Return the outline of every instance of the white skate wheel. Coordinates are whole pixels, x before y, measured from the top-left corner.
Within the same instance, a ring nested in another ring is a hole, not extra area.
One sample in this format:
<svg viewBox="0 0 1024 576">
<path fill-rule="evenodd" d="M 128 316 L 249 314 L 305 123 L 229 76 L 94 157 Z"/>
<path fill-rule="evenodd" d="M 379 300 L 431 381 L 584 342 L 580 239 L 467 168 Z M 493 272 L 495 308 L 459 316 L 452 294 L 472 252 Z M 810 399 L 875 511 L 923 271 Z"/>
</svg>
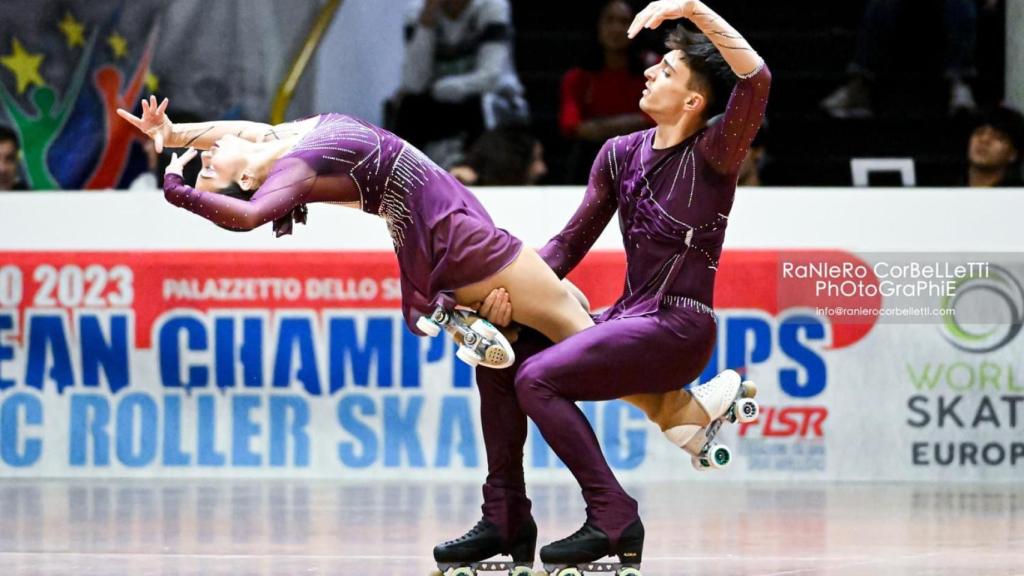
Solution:
<svg viewBox="0 0 1024 576">
<path fill-rule="evenodd" d="M 431 337 L 435 337 L 439 335 L 442 328 L 428 317 L 424 316 L 418 319 L 415 326 L 422 332 Z"/>
<path fill-rule="evenodd" d="M 734 408 L 736 420 L 741 423 L 745 423 L 754 422 L 759 417 L 759 406 L 756 401 L 751 398 L 743 398 L 736 402 Z"/>
<path fill-rule="evenodd" d="M 716 445 L 709 450 L 707 456 L 708 462 L 712 468 L 719 469 L 727 467 L 731 461 L 731 451 L 726 445 Z"/>
<path fill-rule="evenodd" d="M 465 346 L 460 346 L 456 352 L 456 356 L 471 367 L 475 367 L 480 363 L 481 359 L 474 350 Z"/>
<path fill-rule="evenodd" d="M 459 567 L 451 572 L 449 576 L 476 576 L 475 572 L 472 568 L 468 567 Z"/>
<path fill-rule="evenodd" d="M 493 340 L 498 331 L 494 325 L 483 319 L 476 319 L 470 327 L 470 329 L 477 333 L 485 339 Z"/>
<path fill-rule="evenodd" d="M 753 382 L 748 380 L 741 383 L 741 396 L 745 398 L 754 398 L 757 394 L 758 390 L 757 385 Z"/>
<path fill-rule="evenodd" d="M 617 572 L 616 576 L 642 576 L 641 571 L 633 567 L 629 567 Z"/>
<path fill-rule="evenodd" d="M 582 576 L 582 574 L 577 568 L 573 567 L 569 567 L 561 570 L 556 570 L 551 576 Z"/>
<path fill-rule="evenodd" d="M 694 469 L 700 472 L 705 472 L 709 470 L 709 467 L 705 465 L 700 458 L 696 456 L 691 456 L 691 463 Z"/>
</svg>

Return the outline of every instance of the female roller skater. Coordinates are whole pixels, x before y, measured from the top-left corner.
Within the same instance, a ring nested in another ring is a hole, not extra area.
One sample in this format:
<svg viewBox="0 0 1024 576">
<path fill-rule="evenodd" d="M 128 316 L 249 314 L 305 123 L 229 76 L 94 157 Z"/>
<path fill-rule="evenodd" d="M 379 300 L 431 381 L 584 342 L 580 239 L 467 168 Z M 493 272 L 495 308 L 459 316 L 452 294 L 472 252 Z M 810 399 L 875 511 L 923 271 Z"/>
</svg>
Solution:
<svg viewBox="0 0 1024 576">
<path fill-rule="evenodd" d="M 716 335 L 712 304 L 715 275 L 742 161 L 763 120 L 770 86 L 769 68 L 739 33 L 699 0 L 665 0 L 654 2 L 636 16 L 629 35 L 679 17 L 691 20 L 703 34 L 678 29 L 670 36 L 664 60 L 646 71 L 647 85 L 639 105 L 657 124 L 656 128 L 609 140 L 595 160 L 583 203 L 563 230 L 539 252 L 560 278 L 574 269 L 618 210 L 627 257 L 627 275 L 623 293 L 614 305 L 597 318 L 597 325 L 555 344 L 527 331 L 518 339 L 515 366 L 505 370 L 477 370 L 489 472 L 484 488 L 483 519 L 467 535 L 434 548 L 439 566 L 464 566 L 499 553 L 528 549 L 537 538 L 523 479 L 523 450 L 528 415 L 578 481 L 587 505 L 585 525 L 573 535 L 543 547 L 539 553 L 546 569 L 555 574 L 594 570 L 593 561 L 616 554 L 620 563 L 600 565 L 599 570 L 637 575 L 642 557 L 644 533 L 636 502 L 621 488 L 605 460 L 593 430 L 575 402 L 624 398 L 640 406 L 655 422 L 701 407 L 710 417 L 662 427 L 669 439 L 690 452 L 705 441 L 704 427 L 743 391 L 738 375 L 729 371 L 693 390 L 694 396 L 663 394 L 681 383 L 695 380 L 710 358 Z M 709 125 L 709 120 L 724 111 L 723 117 Z"/>
</svg>

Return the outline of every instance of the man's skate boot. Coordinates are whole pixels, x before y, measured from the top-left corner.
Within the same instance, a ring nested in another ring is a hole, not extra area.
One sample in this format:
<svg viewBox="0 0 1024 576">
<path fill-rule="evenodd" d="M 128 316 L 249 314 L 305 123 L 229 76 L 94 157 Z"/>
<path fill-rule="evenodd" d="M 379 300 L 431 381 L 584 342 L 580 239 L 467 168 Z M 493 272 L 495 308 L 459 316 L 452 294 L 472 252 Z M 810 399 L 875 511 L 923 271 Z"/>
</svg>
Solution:
<svg viewBox="0 0 1024 576">
<path fill-rule="evenodd" d="M 472 529 L 463 536 L 436 546 L 433 552 L 438 569 L 432 576 L 474 576 L 479 572 L 502 572 L 510 576 L 531 576 L 536 546 L 537 528 L 531 517 L 518 530 L 510 542 L 505 542 L 497 526 L 485 519 L 481 519 Z M 511 561 L 490 559 L 503 555 L 511 557 Z"/>
<path fill-rule="evenodd" d="M 516 359 L 511 344 L 501 332 L 487 320 L 473 316 L 471 311 L 454 307 L 449 307 L 439 304 L 430 316 L 420 317 L 416 323 L 418 329 L 429 336 L 434 337 L 440 334 L 442 329 L 451 334 L 459 345 L 456 356 L 474 368 L 478 365 L 489 368 L 502 369 L 511 366 Z"/>
<path fill-rule="evenodd" d="M 574 534 L 566 538 L 542 547 L 540 555 L 545 571 L 551 576 L 577 576 L 594 573 L 613 573 L 619 576 L 641 576 L 640 567 L 641 563 L 644 537 L 644 527 L 638 518 L 622 534 L 616 547 L 613 549 L 607 535 L 588 521 Z M 617 555 L 620 562 L 596 562 L 604 557 Z"/>
<path fill-rule="evenodd" d="M 732 370 L 726 370 L 708 382 L 690 389 L 692 396 L 709 416 L 711 422 L 705 427 L 690 425 L 677 426 L 664 431 L 665 435 L 675 444 L 691 455 L 691 463 L 699 471 L 726 467 L 731 461 L 731 451 L 727 446 L 716 443 L 715 438 L 724 422 L 736 422 L 745 423 L 755 421 L 759 414 L 759 406 L 753 398 L 757 395 L 757 387 L 753 382 L 743 381 L 738 373 Z"/>
</svg>

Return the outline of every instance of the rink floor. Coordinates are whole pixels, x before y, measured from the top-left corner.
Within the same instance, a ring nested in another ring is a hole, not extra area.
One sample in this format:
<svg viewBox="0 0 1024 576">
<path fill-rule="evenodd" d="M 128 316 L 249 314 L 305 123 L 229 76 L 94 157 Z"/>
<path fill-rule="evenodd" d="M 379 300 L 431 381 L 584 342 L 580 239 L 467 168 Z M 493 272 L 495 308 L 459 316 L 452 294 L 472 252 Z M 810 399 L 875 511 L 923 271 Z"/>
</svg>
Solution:
<svg viewBox="0 0 1024 576">
<path fill-rule="evenodd" d="M 311 481 L 120 480 L 116 481 L 12 480 L 0 480 L 0 575 L 254 575 L 357 574 L 361 576 L 426 575 L 432 568 L 430 549 L 439 541 L 460 535 L 479 519 L 480 490 L 476 484 L 446 485 L 431 483 L 354 483 Z M 626 486 L 639 501 L 647 530 L 644 575 L 1024 575 L 1024 488 L 1021 484 L 987 485 L 949 484 L 681 483 Z M 530 487 L 542 544 L 572 533 L 583 521 L 583 503 L 573 485 L 555 484 Z"/>
</svg>

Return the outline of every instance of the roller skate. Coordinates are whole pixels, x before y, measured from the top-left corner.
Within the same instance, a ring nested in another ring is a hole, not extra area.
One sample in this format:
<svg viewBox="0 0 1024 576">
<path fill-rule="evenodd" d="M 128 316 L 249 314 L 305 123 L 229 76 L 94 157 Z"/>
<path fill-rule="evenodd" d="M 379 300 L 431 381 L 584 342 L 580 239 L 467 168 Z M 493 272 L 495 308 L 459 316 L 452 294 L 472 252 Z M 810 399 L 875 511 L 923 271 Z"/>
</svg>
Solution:
<svg viewBox="0 0 1024 576">
<path fill-rule="evenodd" d="M 433 552 L 438 569 L 429 576 L 475 576 L 481 572 L 502 572 L 509 576 L 532 576 L 537 534 L 537 528 L 531 517 L 518 531 L 510 542 L 504 543 L 497 526 L 485 519 L 481 519 L 469 532 L 458 538 L 436 546 Z M 511 560 L 490 560 L 501 555 L 511 556 Z"/>
<path fill-rule="evenodd" d="M 701 471 L 724 468 L 730 464 L 732 459 L 731 450 L 725 445 L 717 443 L 715 439 L 722 425 L 726 423 L 745 423 L 755 421 L 759 414 L 759 406 L 753 398 L 757 393 L 757 386 L 751 381 L 742 381 L 738 373 L 732 370 L 726 370 L 710 381 L 691 390 L 693 397 L 711 417 L 711 421 L 706 427 L 698 429 L 690 440 L 682 444 L 683 449 L 691 455 L 691 463 L 696 470 Z M 676 428 L 691 428 L 686 425 Z"/>
<path fill-rule="evenodd" d="M 442 329 L 451 334 L 460 345 L 455 354 L 461 360 L 473 367 L 480 365 L 488 368 L 501 369 L 511 366 L 515 360 L 514 352 L 510 343 L 496 327 L 482 317 L 471 320 L 471 311 L 458 308 L 450 308 L 439 304 L 430 316 L 423 316 L 417 320 L 416 325 L 419 330 L 431 337 L 439 335 Z"/>
<path fill-rule="evenodd" d="M 613 550 L 607 535 L 588 521 L 574 534 L 566 538 L 542 547 L 540 555 L 545 571 L 549 576 L 579 576 L 597 573 L 612 573 L 618 576 L 641 576 L 640 569 L 644 537 L 644 527 L 638 518 L 622 533 L 617 547 Z M 620 562 L 596 562 L 604 557 L 613 555 L 618 556 Z"/>
</svg>

